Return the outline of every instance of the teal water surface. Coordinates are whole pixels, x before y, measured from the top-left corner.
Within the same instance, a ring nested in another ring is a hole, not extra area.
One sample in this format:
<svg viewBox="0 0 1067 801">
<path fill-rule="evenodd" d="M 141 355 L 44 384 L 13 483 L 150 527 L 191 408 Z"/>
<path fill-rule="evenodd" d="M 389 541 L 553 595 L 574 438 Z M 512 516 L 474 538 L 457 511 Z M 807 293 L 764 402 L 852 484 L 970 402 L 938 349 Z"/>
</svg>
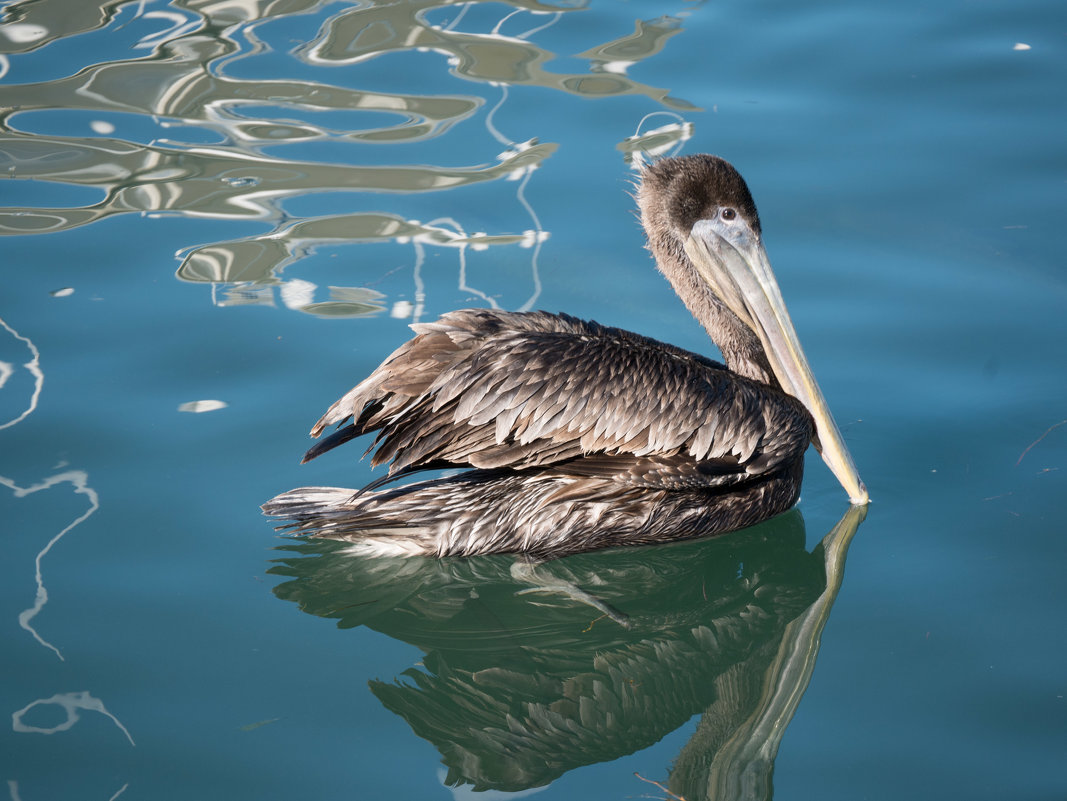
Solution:
<svg viewBox="0 0 1067 801">
<path fill-rule="evenodd" d="M 1067 795 L 1067 659 L 1064 512 L 1067 507 L 1067 285 L 1062 217 L 1067 204 L 1067 13 L 1060 2 L 904 3 L 407 2 L 39 0 L 4 4 L 0 28 L 0 638 L 0 775 L 11 799 L 312 798 L 799 798 L 1060 799 Z M 339 546 L 278 536 L 257 506 L 295 485 L 361 486 L 374 477 L 355 445 L 298 466 L 317 415 L 410 335 L 408 324 L 467 306 L 564 311 L 714 355 L 714 349 L 651 264 L 629 198 L 633 151 L 721 154 L 742 170 L 759 205 L 768 251 L 801 339 L 874 501 L 862 523 L 814 451 L 796 511 L 722 538 L 579 556 L 531 568 L 509 559 L 357 561 Z"/>
</svg>

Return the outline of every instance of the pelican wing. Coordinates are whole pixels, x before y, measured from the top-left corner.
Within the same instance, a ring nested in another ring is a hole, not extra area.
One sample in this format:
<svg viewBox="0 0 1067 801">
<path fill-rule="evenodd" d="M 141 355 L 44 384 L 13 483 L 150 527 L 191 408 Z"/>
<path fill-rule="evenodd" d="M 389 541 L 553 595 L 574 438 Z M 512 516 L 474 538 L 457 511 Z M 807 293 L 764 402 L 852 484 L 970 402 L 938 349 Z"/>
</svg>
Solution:
<svg viewBox="0 0 1067 801">
<path fill-rule="evenodd" d="M 812 419 L 798 401 L 766 385 L 739 377 L 712 360 L 635 334 L 562 315 L 462 309 L 434 322 L 412 326 L 418 335 L 395 351 L 373 374 L 338 400 L 311 429 L 316 438 L 330 425 L 342 426 L 308 450 L 305 461 L 364 433 L 379 432 L 367 452 L 375 451 L 371 464 L 390 463 L 390 474 L 448 466 L 525 468 L 553 464 L 579 475 L 614 476 L 629 482 L 673 488 L 723 484 L 766 473 L 804 452 L 812 436 Z"/>
</svg>

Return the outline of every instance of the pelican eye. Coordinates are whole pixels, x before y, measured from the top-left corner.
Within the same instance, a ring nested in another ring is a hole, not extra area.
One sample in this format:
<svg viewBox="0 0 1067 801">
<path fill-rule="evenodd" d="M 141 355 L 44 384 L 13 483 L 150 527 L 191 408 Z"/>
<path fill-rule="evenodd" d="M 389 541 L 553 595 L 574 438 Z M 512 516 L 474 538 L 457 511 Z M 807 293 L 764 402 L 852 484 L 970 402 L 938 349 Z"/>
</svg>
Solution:
<svg viewBox="0 0 1067 801">
<path fill-rule="evenodd" d="M 735 209 L 730 207 L 726 207 L 721 210 L 720 214 L 720 218 L 725 221 L 732 221 L 737 218 L 737 213 Z"/>
</svg>

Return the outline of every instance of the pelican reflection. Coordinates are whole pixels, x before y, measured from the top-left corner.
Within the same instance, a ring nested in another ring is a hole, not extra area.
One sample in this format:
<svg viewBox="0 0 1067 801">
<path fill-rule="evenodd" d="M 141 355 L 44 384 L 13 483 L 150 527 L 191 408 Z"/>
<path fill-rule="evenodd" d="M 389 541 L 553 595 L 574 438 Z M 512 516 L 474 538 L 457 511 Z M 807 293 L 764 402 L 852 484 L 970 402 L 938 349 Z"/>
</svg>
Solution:
<svg viewBox="0 0 1067 801">
<path fill-rule="evenodd" d="M 770 798 L 774 759 L 782 736 L 810 679 L 823 628 L 842 579 L 845 552 L 867 509 L 854 506 L 817 547 L 807 551 L 803 520 L 796 511 L 762 525 L 719 538 L 582 554 L 542 564 L 502 555 L 463 559 L 353 558 L 339 542 L 312 539 L 292 542 L 270 572 L 287 578 L 274 592 L 308 613 L 337 620 L 339 629 L 365 626 L 421 648 L 425 657 L 391 681 L 371 680 L 371 692 L 441 753 L 448 785 L 513 792 L 544 786 L 577 767 L 619 758 L 649 746 L 700 713 L 702 722 L 670 768 L 669 790 L 687 799 Z"/>
</svg>

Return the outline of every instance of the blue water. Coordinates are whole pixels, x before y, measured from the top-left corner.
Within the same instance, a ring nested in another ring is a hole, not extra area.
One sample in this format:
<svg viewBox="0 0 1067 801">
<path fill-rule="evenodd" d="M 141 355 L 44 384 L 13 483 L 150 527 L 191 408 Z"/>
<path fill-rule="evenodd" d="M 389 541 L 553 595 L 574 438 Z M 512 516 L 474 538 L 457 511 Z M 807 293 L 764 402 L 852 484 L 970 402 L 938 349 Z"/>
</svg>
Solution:
<svg viewBox="0 0 1067 801">
<path fill-rule="evenodd" d="M 1067 15 L 1061 3 L 581 3 L 128 3 L 8 2 L 0 32 L 0 414 L 0 710 L 0 773 L 10 798 L 497 798 L 529 790 L 543 799 L 665 797 L 650 779 L 689 799 L 729 796 L 682 774 L 731 769 L 728 743 L 774 746 L 752 797 L 1058 799 L 1067 795 L 1067 659 L 1064 513 L 1067 494 L 1067 294 L 1062 217 L 1067 199 Z M 257 506 L 276 492 L 308 483 L 360 487 L 373 476 L 354 448 L 298 466 L 312 421 L 410 334 L 406 324 L 470 305 L 563 310 L 704 352 L 712 347 L 651 264 L 631 212 L 626 140 L 664 125 L 683 153 L 718 152 L 742 170 L 758 202 L 768 251 L 808 355 L 874 500 L 851 545 L 835 599 L 818 544 L 848 509 L 845 493 L 812 452 L 799 511 L 723 539 L 572 558 L 553 569 L 631 617 L 630 629 L 565 593 L 535 592 L 502 561 L 360 564 L 331 544 L 307 544 L 276 534 Z M 762 691 L 793 641 L 815 646 L 818 660 L 783 731 L 746 728 L 771 695 Z M 533 709 L 560 715 L 541 734 L 514 734 Z M 206 399 L 227 405 L 198 414 L 179 408 Z M 818 619 L 822 636 L 804 640 L 799 622 Z"/>
</svg>

